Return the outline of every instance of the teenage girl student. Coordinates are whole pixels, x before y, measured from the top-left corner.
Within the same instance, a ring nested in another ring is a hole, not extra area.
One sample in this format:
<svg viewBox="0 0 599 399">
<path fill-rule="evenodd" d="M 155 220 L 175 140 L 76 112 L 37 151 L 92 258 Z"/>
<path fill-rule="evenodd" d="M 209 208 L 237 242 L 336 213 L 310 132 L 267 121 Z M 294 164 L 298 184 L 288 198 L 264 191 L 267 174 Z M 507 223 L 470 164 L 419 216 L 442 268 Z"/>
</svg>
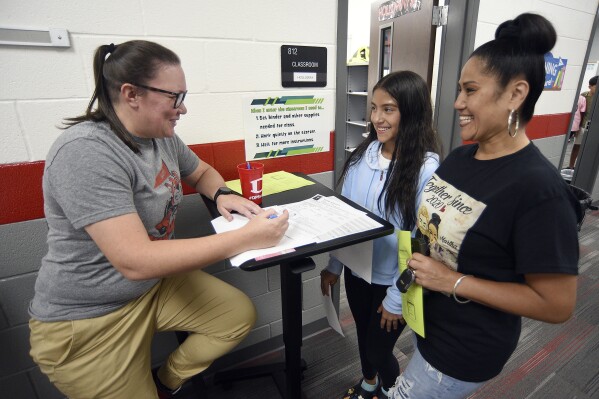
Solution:
<svg viewBox="0 0 599 399">
<path fill-rule="evenodd" d="M 415 274 L 415 282 L 429 291 L 424 298 L 425 338 L 416 335 L 417 345 L 408 365 L 389 392 L 389 397 L 405 399 L 459 399 L 468 397 L 484 383 L 498 375 L 516 348 L 520 337 L 522 317 L 553 323 L 563 322 L 571 316 L 575 305 L 579 251 L 576 222 L 581 218 L 580 204 L 556 169 L 527 137 L 525 128 L 533 115 L 536 102 L 543 90 L 545 77 L 544 54 L 550 51 L 556 42 L 556 32 L 548 20 L 536 14 L 524 14 L 501 24 L 496 30 L 495 39 L 477 48 L 463 67 L 454 106 L 459 115 L 462 140 L 476 142 L 456 148 L 444 161 L 427 184 L 422 196 L 419 214 L 431 215 L 428 235 L 436 237 L 435 246 L 431 237 L 430 256 L 414 253 L 407 263 Z M 382 305 L 391 311 L 399 306 L 397 289 L 392 285 Z"/>
<path fill-rule="evenodd" d="M 368 137 L 353 152 L 345 164 L 342 173 L 343 185 L 341 194 L 391 222 L 397 229 L 414 230 L 417 222 L 416 207 L 425 184 L 439 164 L 439 145 L 438 138 L 432 127 L 432 110 L 430 94 L 426 82 L 416 73 L 409 71 L 399 71 L 385 76 L 374 86 L 371 107 L 371 129 Z M 382 397 L 400 373 L 398 362 L 393 353 L 393 348 L 405 324 L 401 315 L 393 315 L 382 309 L 381 304 L 387 290 L 398 271 L 398 248 L 396 235 L 391 235 L 374 240 L 371 283 L 366 282 L 332 256 L 327 267 L 321 274 L 321 287 L 323 295 L 328 295 L 330 286 L 335 285 L 343 269 L 348 301 L 356 326 L 363 379 L 345 393 L 342 398 L 350 399 Z"/>
</svg>

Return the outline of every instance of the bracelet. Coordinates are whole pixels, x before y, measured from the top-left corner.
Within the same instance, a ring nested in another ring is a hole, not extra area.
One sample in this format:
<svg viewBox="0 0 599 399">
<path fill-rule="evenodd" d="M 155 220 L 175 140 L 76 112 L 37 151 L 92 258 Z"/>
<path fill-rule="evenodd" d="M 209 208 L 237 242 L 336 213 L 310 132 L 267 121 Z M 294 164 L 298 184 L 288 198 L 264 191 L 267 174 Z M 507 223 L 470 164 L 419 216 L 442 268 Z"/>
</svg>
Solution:
<svg viewBox="0 0 599 399">
<path fill-rule="evenodd" d="M 461 304 L 465 304 L 471 301 L 470 299 L 464 300 L 459 300 L 456 295 L 456 291 L 459 285 L 461 284 L 462 280 L 466 278 L 466 277 L 470 277 L 473 275 L 463 275 L 456 281 L 453 288 L 452 295 L 455 301 Z"/>
</svg>

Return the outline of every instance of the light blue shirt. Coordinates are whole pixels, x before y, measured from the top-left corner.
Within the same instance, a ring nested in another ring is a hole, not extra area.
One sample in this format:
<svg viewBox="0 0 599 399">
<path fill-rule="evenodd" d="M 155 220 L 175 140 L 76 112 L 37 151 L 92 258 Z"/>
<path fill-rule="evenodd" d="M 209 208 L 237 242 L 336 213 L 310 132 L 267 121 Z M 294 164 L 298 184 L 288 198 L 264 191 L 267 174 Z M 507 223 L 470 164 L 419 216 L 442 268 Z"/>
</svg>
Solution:
<svg viewBox="0 0 599 399">
<path fill-rule="evenodd" d="M 383 196 L 380 210 L 378 204 L 378 199 L 383 187 L 387 173 L 387 169 L 382 169 L 379 160 L 379 154 L 382 143 L 375 141 L 369 145 L 360 161 L 349 169 L 343 184 L 342 195 L 392 223 L 397 231 L 400 227 L 402 222 L 402 216 L 395 214 L 389 219 L 384 213 L 385 196 Z M 373 240 L 372 274 L 371 279 L 372 283 L 382 285 L 393 285 L 394 277 L 399 274 L 398 265 L 398 244 L 396 235 L 392 234 Z M 420 200 L 421 194 L 426 184 L 439 165 L 439 156 L 429 151 L 426 155 L 420 173 L 416 201 L 417 205 Z M 337 259 L 331 255 L 327 268 L 329 272 L 340 275 L 344 265 Z M 392 313 L 401 313 L 401 296 L 392 299 L 394 303 L 399 303 L 399 310 Z"/>
</svg>

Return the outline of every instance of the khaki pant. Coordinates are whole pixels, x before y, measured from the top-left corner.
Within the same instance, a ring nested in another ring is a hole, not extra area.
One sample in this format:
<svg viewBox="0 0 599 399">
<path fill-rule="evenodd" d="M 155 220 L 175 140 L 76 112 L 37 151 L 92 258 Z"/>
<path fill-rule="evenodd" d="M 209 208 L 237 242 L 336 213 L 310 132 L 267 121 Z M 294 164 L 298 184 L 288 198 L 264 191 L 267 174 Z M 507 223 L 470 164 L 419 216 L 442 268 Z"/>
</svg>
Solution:
<svg viewBox="0 0 599 399">
<path fill-rule="evenodd" d="M 248 334 L 255 321 L 256 313 L 252 302 L 244 293 L 222 281 L 202 271 L 163 279 L 146 294 L 114 312 L 98 318 L 55 322 L 41 322 L 34 319 L 30 320 L 31 355 L 42 371 L 59 390 L 72 399 L 136 399 L 157 398 L 156 389 L 151 376 L 151 357 L 150 350 L 152 338 L 156 331 L 189 331 L 190 335 L 169 357 L 158 373 L 160 380 L 168 387 L 175 388 L 191 377 L 205 370 L 212 362 L 232 349 Z"/>
<path fill-rule="evenodd" d="M 582 139 L 585 133 L 586 133 L 586 129 L 585 129 L 581 127 L 577 133 L 576 131 L 575 137 L 574 144 L 579 144 L 579 146 L 582 142 Z"/>
</svg>

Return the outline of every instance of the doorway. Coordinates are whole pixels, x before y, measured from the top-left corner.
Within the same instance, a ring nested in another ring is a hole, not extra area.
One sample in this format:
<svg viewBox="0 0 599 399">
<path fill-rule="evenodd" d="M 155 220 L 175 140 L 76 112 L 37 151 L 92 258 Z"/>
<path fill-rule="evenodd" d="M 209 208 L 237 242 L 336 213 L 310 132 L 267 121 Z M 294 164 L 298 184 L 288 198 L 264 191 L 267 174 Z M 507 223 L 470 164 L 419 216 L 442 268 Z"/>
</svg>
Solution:
<svg viewBox="0 0 599 399">
<path fill-rule="evenodd" d="M 599 6 L 595 15 L 595 20 L 591 32 L 584 64 L 584 68 L 579 81 L 578 91 L 573 102 L 569 128 L 564 140 L 562 153 L 558 167 L 563 178 L 570 183 L 590 193 L 592 198 L 599 201 L 599 117 L 597 93 L 593 96 L 586 98 L 592 101 L 586 105 L 586 116 L 582 115 L 577 137 L 569 137 L 573 126 L 575 116 L 579 108 L 580 94 L 589 92 L 589 80 L 593 77 L 599 75 Z"/>
</svg>

